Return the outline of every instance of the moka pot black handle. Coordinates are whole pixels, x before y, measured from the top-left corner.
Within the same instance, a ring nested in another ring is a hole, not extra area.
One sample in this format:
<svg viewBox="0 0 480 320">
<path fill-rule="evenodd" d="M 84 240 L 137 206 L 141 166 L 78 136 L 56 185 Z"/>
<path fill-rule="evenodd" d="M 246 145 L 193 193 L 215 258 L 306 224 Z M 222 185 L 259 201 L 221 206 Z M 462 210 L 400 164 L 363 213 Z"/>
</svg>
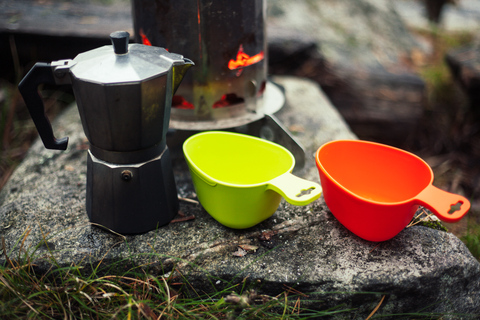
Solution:
<svg viewBox="0 0 480 320">
<path fill-rule="evenodd" d="M 41 138 L 44 146 L 48 149 L 66 150 L 68 143 L 68 137 L 57 139 L 55 138 L 51 124 L 45 112 L 44 102 L 38 91 L 38 86 L 41 84 L 50 84 L 55 85 L 56 83 L 51 64 L 49 63 L 36 63 L 19 84 L 18 87 Z"/>
</svg>

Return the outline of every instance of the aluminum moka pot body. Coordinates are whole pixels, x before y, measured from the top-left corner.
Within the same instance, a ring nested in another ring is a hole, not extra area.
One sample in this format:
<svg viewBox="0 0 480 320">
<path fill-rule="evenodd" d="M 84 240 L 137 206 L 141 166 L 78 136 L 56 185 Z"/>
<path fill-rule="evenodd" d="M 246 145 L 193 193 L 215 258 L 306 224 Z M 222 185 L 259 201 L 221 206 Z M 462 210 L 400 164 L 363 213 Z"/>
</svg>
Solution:
<svg viewBox="0 0 480 320">
<path fill-rule="evenodd" d="M 46 148 L 55 149 L 66 149 L 67 139 L 55 139 L 50 123 L 44 115 L 43 103 L 37 91 L 38 84 L 71 84 L 73 89 L 85 133 L 91 145 L 100 149 L 117 152 L 128 152 L 146 149 L 164 140 L 168 129 L 172 97 L 189 67 L 193 65 L 191 61 L 178 54 L 170 53 L 162 48 L 129 43 L 128 32 L 116 32 L 111 35 L 113 45 L 101 47 L 78 55 L 72 60 L 63 60 L 50 63 L 36 63 L 19 85 L 20 90 Z"/>
<path fill-rule="evenodd" d="M 98 48 L 78 55 L 72 60 L 63 60 L 50 63 L 36 63 L 18 86 L 46 149 L 67 149 L 68 138 L 56 139 L 52 127 L 45 113 L 43 102 L 37 90 L 39 84 L 70 84 L 73 89 L 84 131 L 90 145 L 87 170 L 87 213 L 91 221 L 121 233 L 140 233 L 169 222 L 178 208 L 175 184 L 166 142 L 172 98 L 184 75 L 193 63 L 181 55 L 170 53 L 162 48 L 129 43 L 129 34 L 125 32 L 115 32 L 111 34 L 112 45 Z M 132 222 L 141 220 L 145 220 L 136 227 Z M 137 215 L 133 221 L 131 215 Z"/>
<path fill-rule="evenodd" d="M 150 47 L 139 44 L 130 44 L 126 54 L 112 54 L 112 46 L 107 46 L 78 55 L 74 60 L 76 64 L 70 69 L 70 75 L 82 122 L 85 133 L 91 144 L 100 149 L 121 152 L 127 152 L 146 149 L 152 147 L 165 139 L 169 122 L 172 97 L 177 88 L 184 73 L 191 64 L 180 55 L 169 53 L 164 48 Z"/>
</svg>

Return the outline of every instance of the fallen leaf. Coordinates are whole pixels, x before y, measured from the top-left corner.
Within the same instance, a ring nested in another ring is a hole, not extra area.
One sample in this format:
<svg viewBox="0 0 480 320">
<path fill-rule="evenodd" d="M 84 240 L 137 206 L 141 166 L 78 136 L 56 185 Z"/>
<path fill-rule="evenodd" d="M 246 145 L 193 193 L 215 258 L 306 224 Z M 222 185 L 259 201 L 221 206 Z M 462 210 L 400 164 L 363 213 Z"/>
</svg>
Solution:
<svg viewBox="0 0 480 320">
<path fill-rule="evenodd" d="M 150 319 L 154 320 L 157 319 L 157 316 L 148 305 L 142 302 L 139 305 L 139 311 L 143 313 L 143 315 Z"/>
<path fill-rule="evenodd" d="M 183 222 L 195 219 L 195 216 L 193 215 L 189 215 L 191 216 L 185 216 L 171 220 L 170 223 L 170 224 L 179 222 Z"/>
<path fill-rule="evenodd" d="M 259 248 L 258 246 L 250 245 L 239 245 L 240 248 L 248 252 L 257 252 L 255 251 Z"/>
<path fill-rule="evenodd" d="M 241 257 L 242 257 L 246 255 L 247 253 L 248 252 L 243 249 L 239 247 L 237 251 L 231 254 L 234 256 Z"/>
<path fill-rule="evenodd" d="M 259 240 L 264 241 L 269 241 L 275 234 L 276 236 L 277 231 L 271 230 L 267 231 L 261 233 L 259 237 Z"/>
</svg>

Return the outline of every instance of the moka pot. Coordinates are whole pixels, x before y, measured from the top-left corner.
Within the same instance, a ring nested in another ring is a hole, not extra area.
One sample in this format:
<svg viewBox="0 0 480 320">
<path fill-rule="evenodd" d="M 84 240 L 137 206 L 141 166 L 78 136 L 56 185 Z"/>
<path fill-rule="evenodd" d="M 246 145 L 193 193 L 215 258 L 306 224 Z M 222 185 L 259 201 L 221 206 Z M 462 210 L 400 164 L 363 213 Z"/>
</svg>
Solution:
<svg viewBox="0 0 480 320">
<path fill-rule="evenodd" d="M 172 97 L 186 72 L 194 63 L 178 54 L 170 53 L 162 48 L 129 43 L 129 33 L 120 31 L 110 34 L 112 44 L 79 54 L 74 59 L 35 64 L 18 86 L 46 149 L 67 149 L 68 138 L 55 139 L 50 122 L 45 115 L 44 104 L 37 90 L 41 83 L 57 85 L 68 84 L 72 86 L 85 134 L 90 143 L 87 162 L 87 181 L 86 210 L 91 222 L 116 232 L 127 234 L 143 233 L 169 223 L 178 211 L 178 199 L 166 139 L 169 123 Z"/>
</svg>

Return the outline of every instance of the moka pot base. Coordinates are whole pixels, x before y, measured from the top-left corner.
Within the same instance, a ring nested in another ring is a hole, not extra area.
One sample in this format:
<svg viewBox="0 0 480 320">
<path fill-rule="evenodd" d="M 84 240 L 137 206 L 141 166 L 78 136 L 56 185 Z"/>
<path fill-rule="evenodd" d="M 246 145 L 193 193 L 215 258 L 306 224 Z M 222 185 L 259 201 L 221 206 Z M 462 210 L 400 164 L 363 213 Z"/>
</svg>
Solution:
<svg viewBox="0 0 480 320">
<path fill-rule="evenodd" d="M 169 149 L 166 145 L 158 156 L 144 162 L 127 164 L 117 164 L 98 159 L 89 149 L 87 160 L 86 211 L 91 222 L 96 225 L 121 234 L 136 234 L 150 231 L 169 223 L 178 212 L 179 208 L 176 186 L 172 169 Z"/>
</svg>

